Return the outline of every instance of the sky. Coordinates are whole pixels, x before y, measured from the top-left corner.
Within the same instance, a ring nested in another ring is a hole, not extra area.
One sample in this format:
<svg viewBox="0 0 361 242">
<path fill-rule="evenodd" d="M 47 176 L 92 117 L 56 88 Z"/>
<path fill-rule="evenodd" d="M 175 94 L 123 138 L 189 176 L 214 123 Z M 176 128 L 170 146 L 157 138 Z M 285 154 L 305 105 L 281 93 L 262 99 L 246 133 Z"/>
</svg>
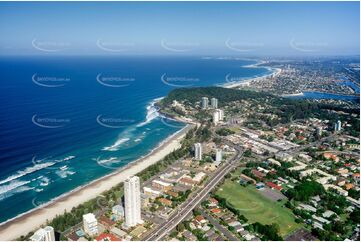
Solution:
<svg viewBox="0 0 361 242">
<path fill-rule="evenodd" d="M 358 55 L 360 38 L 360 11 L 359 2 L 0 2 L 0 55 L 132 55 L 244 55 Z"/>
</svg>

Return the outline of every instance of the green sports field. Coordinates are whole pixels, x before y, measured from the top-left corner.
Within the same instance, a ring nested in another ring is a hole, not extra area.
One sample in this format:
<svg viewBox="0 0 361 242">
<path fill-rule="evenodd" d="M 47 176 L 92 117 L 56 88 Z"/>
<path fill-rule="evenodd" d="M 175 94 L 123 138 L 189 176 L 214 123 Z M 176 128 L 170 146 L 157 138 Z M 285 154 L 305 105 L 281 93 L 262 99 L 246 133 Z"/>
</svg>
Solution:
<svg viewBox="0 0 361 242">
<path fill-rule="evenodd" d="M 254 186 L 250 185 L 246 187 L 241 186 L 237 181 L 226 180 L 226 181 L 217 192 L 217 196 L 218 195 L 226 199 L 232 206 L 236 208 L 248 219 L 250 223 L 259 222 L 263 224 L 268 224 L 275 223 L 279 225 L 280 229 L 281 236 L 285 236 L 303 226 L 294 222 L 294 216 L 292 212 L 288 209 L 283 207 L 281 203 L 272 201 L 260 194 Z"/>
</svg>

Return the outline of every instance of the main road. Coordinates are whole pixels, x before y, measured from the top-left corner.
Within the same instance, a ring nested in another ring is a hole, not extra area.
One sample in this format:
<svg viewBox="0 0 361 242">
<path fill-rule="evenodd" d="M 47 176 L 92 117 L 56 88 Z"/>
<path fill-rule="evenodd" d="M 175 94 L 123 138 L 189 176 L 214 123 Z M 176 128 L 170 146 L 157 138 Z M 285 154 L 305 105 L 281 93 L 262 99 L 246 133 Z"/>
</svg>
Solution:
<svg viewBox="0 0 361 242">
<path fill-rule="evenodd" d="M 197 191 L 196 195 L 191 197 L 177 208 L 177 212 L 170 216 L 168 220 L 161 224 L 149 235 L 144 238 L 144 240 L 153 241 L 161 240 L 168 234 L 182 221 L 200 204 L 203 199 L 207 197 L 212 190 L 219 182 L 223 180 L 226 175 L 234 168 L 239 161 L 242 155 L 242 150 L 230 142 L 224 141 L 229 145 L 234 147 L 236 151 L 236 155 L 229 161 L 224 163 L 210 178 L 206 183 L 204 187 Z"/>
</svg>

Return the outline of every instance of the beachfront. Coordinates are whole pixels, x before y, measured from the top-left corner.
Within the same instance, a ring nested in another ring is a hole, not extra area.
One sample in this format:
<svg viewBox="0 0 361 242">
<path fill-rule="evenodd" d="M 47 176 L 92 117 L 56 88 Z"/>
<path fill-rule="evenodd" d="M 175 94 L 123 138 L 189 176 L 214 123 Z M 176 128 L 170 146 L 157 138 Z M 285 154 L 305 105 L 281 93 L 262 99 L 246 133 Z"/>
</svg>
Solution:
<svg viewBox="0 0 361 242">
<path fill-rule="evenodd" d="M 25 235 L 43 225 L 47 220 L 49 221 L 53 219 L 56 215 L 63 214 L 65 210 L 69 212 L 72 208 L 96 197 L 102 193 L 110 189 L 114 186 L 124 181 L 128 177 L 138 173 L 162 159 L 168 154 L 177 149 L 181 146 L 180 142 L 188 131 L 194 126 L 187 124 L 186 126 L 163 142 L 148 155 L 131 163 L 117 171 L 92 182 L 87 185 L 74 190 L 54 200 L 43 206 L 30 211 L 0 225 L 0 240 L 3 241 L 12 240 L 16 239 L 22 235 Z"/>
<path fill-rule="evenodd" d="M 238 81 L 232 82 L 228 80 L 228 77 L 226 77 L 226 81 L 227 81 L 223 86 L 223 87 L 228 88 L 237 88 L 250 85 L 253 81 L 260 81 L 269 77 L 275 77 L 281 74 L 282 70 L 283 69 L 277 68 L 273 68 L 267 67 L 268 70 L 272 71 L 272 73 L 261 76 L 254 77 Z M 243 66 L 244 67 L 252 68 L 259 67 L 259 65 L 266 63 L 265 61 L 261 61 L 253 65 Z"/>
</svg>

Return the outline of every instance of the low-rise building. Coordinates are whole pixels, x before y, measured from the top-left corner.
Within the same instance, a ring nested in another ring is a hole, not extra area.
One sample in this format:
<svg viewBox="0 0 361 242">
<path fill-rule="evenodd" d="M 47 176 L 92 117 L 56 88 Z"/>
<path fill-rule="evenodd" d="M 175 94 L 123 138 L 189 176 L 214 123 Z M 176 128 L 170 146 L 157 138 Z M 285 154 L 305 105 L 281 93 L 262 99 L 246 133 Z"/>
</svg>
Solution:
<svg viewBox="0 0 361 242">
<path fill-rule="evenodd" d="M 196 174 L 192 179 L 194 181 L 199 184 L 206 176 L 207 175 L 203 172 L 200 172 Z"/>
<path fill-rule="evenodd" d="M 267 161 L 272 164 L 279 166 L 281 166 L 281 163 L 278 161 L 272 158 L 269 158 Z"/>
<path fill-rule="evenodd" d="M 110 231 L 111 233 L 122 239 L 126 237 L 127 235 L 128 234 L 124 231 L 116 227 L 113 227 Z"/>
<path fill-rule="evenodd" d="M 275 190 L 281 191 L 282 189 L 282 187 L 272 182 L 267 182 L 266 185 L 272 189 L 277 189 Z"/>
<path fill-rule="evenodd" d="M 154 197 L 152 198 L 158 197 L 162 195 L 162 190 L 158 188 L 150 187 L 143 187 L 144 194 L 148 195 Z"/>
<path fill-rule="evenodd" d="M 189 177 L 183 177 L 179 182 L 180 184 L 193 187 L 198 183 L 191 178 Z"/>
<path fill-rule="evenodd" d="M 101 224 L 107 229 L 109 230 L 117 223 L 115 222 L 104 215 L 102 216 L 100 216 L 99 220 L 99 224 Z"/>
<path fill-rule="evenodd" d="M 298 207 L 299 209 L 309 211 L 315 213 L 316 213 L 317 209 L 314 207 L 313 206 L 301 203 L 298 205 Z"/>
<path fill-rule="evenodd" d="M 117 216 L 116 217 L 116 219 L 119 219 L 124 218 L 124 210 L 123 206 L 119 205 L 116 205 L 112 207 L 112 211 L 113 215 Z"/>
<path fill-rule="evenodd" d="M 212 207 L 217 207 L 219 203 L 218 200 L 215 199 L 211 197 L 207 200 L 209 201 L 209 205 L 207 206 Z"/>
<path fill-rule="evenodd" d="M 254 176 L 261 180 L 263 180 L 266 175 L 267 174 L 265 174 L 261 172 L 256 169 L 252 169 L 251 171 Z"/>
<path fill-rule="evenodd" d="M 277 154 L 276 152 L 275 158 L 278 160 L 282 161 L 289 162 L 293 160 L 293 156 L 285 152 L 278 152 Z"/>
<path fill-rule="evenodd" d="M 163 181 L 159 180 L 153 180 L 152 182 L 152 186 L 156 188 L 161 189 L 163 191 L 167 191 L 172 189 L 173 185 L 173 184 Z"/>
<path fill-rule="evenodd" d="M 159 198 L 158 201 L 162 204 L 166 206 L 172 206 L 172 201 L 168 199 L 164 198 Z"/>
<path fill-rule="evenodd" d="M 84 215 L 83 216 L 83 224 L 84 232 L 89 235 L 92 236 L 98 234 L 98 222 L 93 213 L 89 213 Z"/>
<path fill-rule="evenodd" d="M 299 154 L 299 158 L 306 162 L 311 162 L 312 161 L 312 157 L 306 154 Z"/>
<path fill-rule="evenodd" d="M 112 234 L 107 233 L 103 233 L 101 234 L 98 236 L 97 236 L 95 240 L 98 241 L 120 241 L 121 239 L 116 236 Z"/>
<path fill-rule="evenodd" d="M 316 215 L 312 215 L 312 218 L 316 221 L 323 224 L 328 224 L 331 222 L 328 220 L 323 218 Z"/>
</svg>

